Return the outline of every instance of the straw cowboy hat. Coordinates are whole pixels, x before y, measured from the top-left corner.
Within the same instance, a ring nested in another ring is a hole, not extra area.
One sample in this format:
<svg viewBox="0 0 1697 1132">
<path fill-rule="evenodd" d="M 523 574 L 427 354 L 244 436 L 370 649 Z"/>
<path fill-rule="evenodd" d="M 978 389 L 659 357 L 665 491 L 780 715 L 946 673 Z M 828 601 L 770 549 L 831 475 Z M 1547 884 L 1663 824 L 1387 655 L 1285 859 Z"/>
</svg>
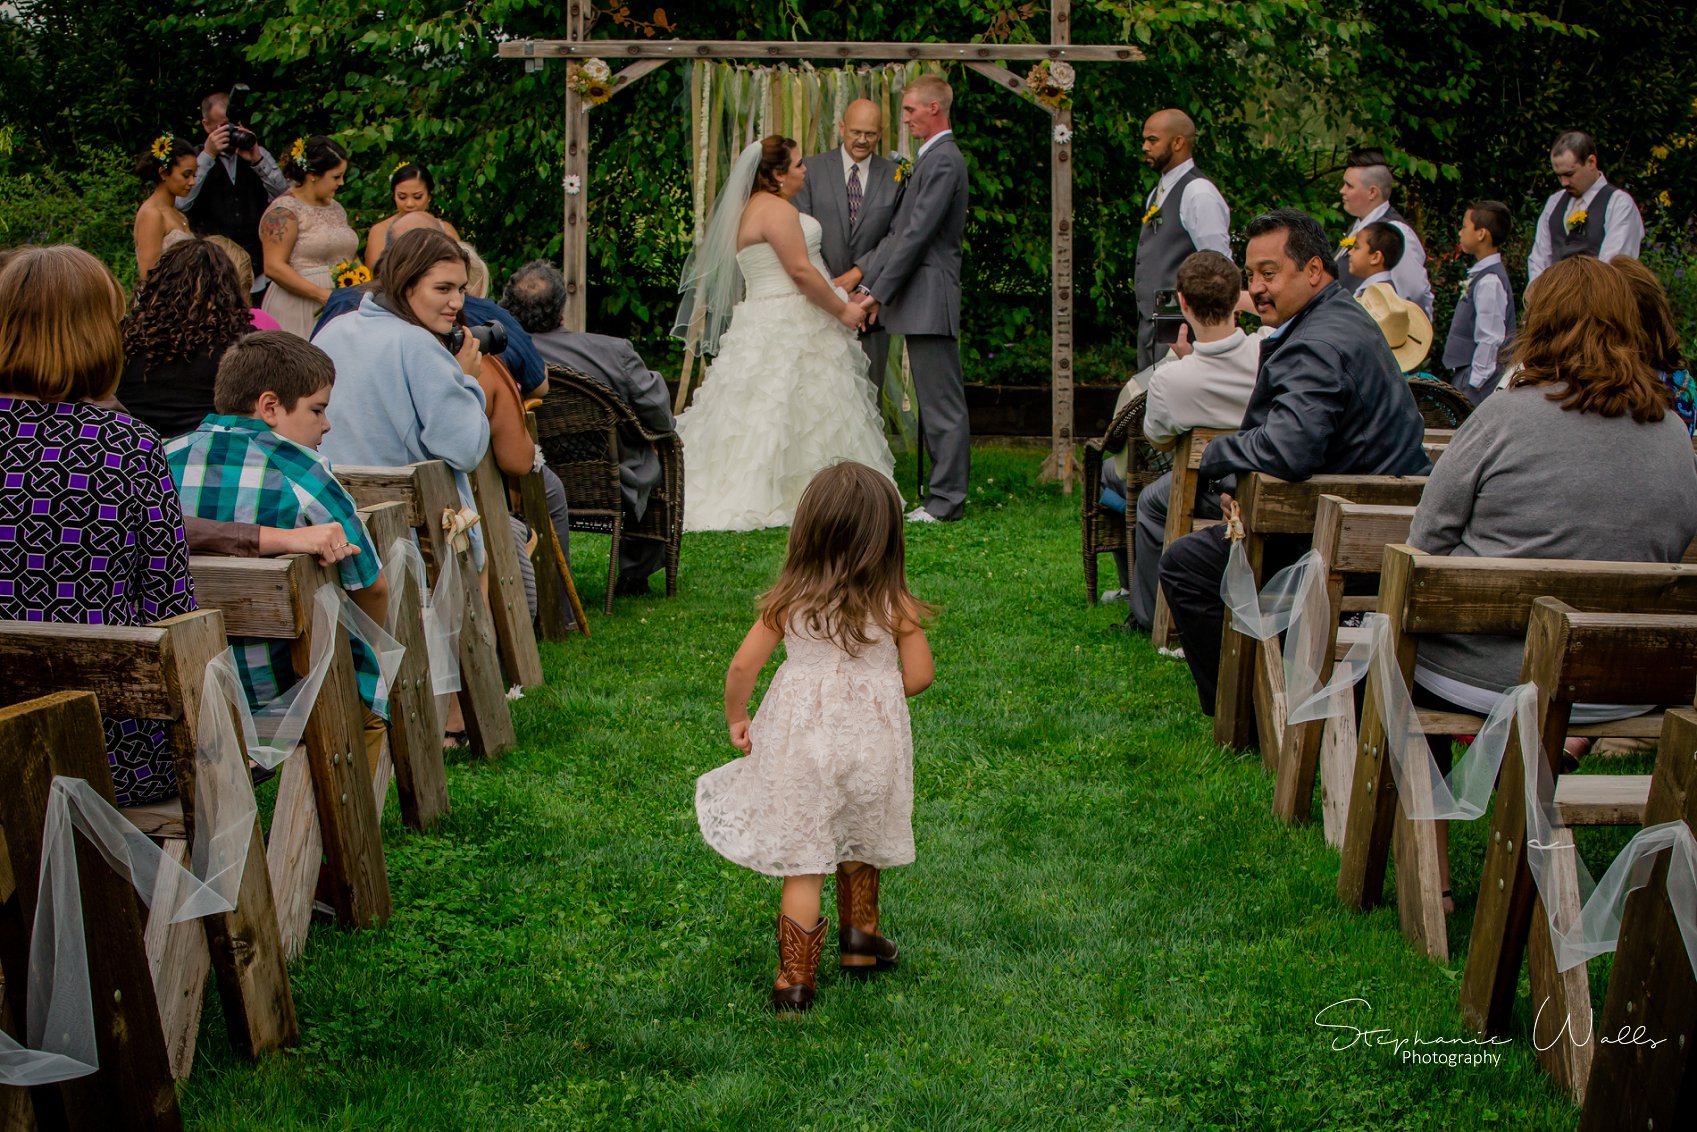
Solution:
<svg viewBox="0 0 1697 1132">
<path fill-rule="evenodd" d="M 1366 288 L 1357 300 L 1375 321 L 1386 338 L 1399 366 L 1404 373 L 1412 372 L 1426 359 L 1433 342 L 1433 324 L 1421 307 L 1399 296 L 1390 284 L 1376 283 Z"/>
</svg>

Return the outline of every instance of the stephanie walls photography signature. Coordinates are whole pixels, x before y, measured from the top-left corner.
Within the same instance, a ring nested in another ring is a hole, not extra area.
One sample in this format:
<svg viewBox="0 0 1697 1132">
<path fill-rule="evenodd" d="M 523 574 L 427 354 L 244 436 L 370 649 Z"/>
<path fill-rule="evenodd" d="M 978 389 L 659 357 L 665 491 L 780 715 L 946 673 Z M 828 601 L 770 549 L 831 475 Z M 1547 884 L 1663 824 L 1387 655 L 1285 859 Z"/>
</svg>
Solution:
<svg viewBox="0 0 1697 1132">
<path fill-rule="evenodd" d="M 1334 1002 L 1315 1013 L 1314 1024 L 1333 1033 L 1331 1047 L 1335 1052 L 1356 1048 L 1388 1048 L 1392 1056 L 1405 1063 L 1454 1065 L 1497 1065 L 1501 1056 L 1495 1047 L 1511 1045 L 1513 1038 L 1497 1036 L 1422 1036 L 1417 1029 L 1412 1035 L 1398 1035 L 1390 1027 L 1355 1024 L 1354 1018 L 1365 1023 L 1373 1008 L 1365 998 L 1353 997 Z M 1564 1038 L 1578 1046 L 1589 1045 L 1594 1038 L 1599 1045 L 1617 1044 L 1657 1048 L 1668 1039 L 1648 1037 L 1644 1027 L 1622 1027 L 1618 1034 L 1597 1036 L 1590 1028 L 1583 1036 L 1575 1034 L 1572 1016 L 1564 1016 L 1559 1026 L 1553 1024 L 1553 1015 L 1546 1016 L 1547 998 L 1539 1006 L 1533 1023 L 1532 1044 L 1538 1051 L 1548 1050 Z"/>
</svg>

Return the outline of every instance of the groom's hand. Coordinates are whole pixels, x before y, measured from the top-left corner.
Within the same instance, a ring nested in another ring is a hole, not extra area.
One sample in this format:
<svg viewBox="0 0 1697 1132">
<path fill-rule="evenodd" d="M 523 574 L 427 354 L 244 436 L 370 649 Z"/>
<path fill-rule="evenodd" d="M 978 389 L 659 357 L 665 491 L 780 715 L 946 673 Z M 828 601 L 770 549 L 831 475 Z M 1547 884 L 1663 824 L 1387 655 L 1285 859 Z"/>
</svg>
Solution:
<svg viewBox="0 0 1697 1132">
<path fill-rule="evenodd" d="M 866 315 L 866 321 L 869 328 L 877 323 L 877 315 L 880 308 L 878 301 L 868 296 L 863 296 L 858 297 L 862 299 Z"/>
</svg>

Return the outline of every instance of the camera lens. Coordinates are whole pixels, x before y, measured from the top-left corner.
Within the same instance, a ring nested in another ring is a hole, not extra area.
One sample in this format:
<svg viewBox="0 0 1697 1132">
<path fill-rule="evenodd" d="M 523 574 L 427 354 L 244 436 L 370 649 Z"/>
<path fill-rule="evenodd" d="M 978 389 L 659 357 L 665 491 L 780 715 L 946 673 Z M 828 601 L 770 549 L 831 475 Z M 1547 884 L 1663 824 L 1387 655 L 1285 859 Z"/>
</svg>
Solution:
<svg viewBox="0 0 1697 1132">
<path fill-rule="evenodd" d="M 469 329 L 478 342 L 481 350 L 484 354 L 499 355 L 505 350 L 508 344 L 508 335 L 504 326 L 498 322 L 489 321 Z"/>
</svg>

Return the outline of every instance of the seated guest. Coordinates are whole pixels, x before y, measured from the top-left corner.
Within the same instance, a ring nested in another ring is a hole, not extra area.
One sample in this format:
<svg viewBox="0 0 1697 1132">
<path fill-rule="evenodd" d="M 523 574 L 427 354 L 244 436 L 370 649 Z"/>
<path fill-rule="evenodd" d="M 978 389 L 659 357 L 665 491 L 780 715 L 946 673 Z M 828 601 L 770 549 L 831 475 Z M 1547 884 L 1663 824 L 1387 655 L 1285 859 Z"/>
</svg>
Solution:
<svg viewBox="0 0 1697 1132">
<path fill-rule="evenodd" d="M 1213 251 L 1197 251 L 1186 258 L 1177 271 L 1178 301 L 1195 343 L 1186 356 L 1172 355 L 1149 371 L 1142 436 L 1159 450 L 1171 449 L 1183 434 L 1195 428 L 1236 429 L 1240 424 L 1256 382 L 1261 337 L 1247 335 L 1236 326 L 1235 315 L 1240 293 L 1241 273 L 1228 257 Z M 1170 471 L 1145 488 L 1137 499 L 1135 565 L 1129 621 L 1146 631 L 1152 627 L 1172 476 Z M 1124 495 L 1123 456 L 1103 468 L 1104 482 Z M 1199 494 L 1197 511 L 1207 517 L 1218 517 L 1218 496 Z"/>
<path fill-rule="evenodd" d="M 1246 259 L 1250 295 L 1263 324 L 1272 328 L 1263 343 L 1257 377 L 1239 432 L 1212 441 L 1197 473 L 1203 482 L 1216 481 L 1223 492 L 1235 489 L 1237 475 L 1257 471 L 1296 482 L 1321 473 L 1400 475 L 1423 475 L 1432 467 L 1423 449 L 1424 425 L 1406 381 L 1379 327 L 1325 269 L 1331 250 L 1319 223 L 1298 210 L 1280 209 L 1256 218 L 1249 226 Z M 1229 552 L 1224 523 L 1186 535 L 1167 549 L 1160 562 L 1160 578 L 1206 715 L 1214 713 L 1224 610 L 1220 592 Z M 1293 561 L 1301 551 L 1274 543 L 1267 548 L 1268 571 Z"/>
<path fill-rule="evenodd" d="M 1588 256 L 1563 259 L 1533 282 L 1514 349 L 1518 372 L 1462 425 L 1431 475 L 1409 531 L 1409 544 L 1430 554 L 1465 556 L 1677 563 L 1697 532 L 1697 466 L 1686 425 L 1669 410 L 1670 394 L 1653 369 L 1632 285 L 1619 268 Z M 1523 636 L 1439 635 L 1422 641 L 1414 675 L 1416 704 L 1440 710 L 1487 713 L 1507 688 L 1521 682 Z M 1582 723 L 1624 718 L 1648 709 L 1610 705 L 1575 705 L 1573 721 Z M 1449 766 L 1449 736 L 1435 736 L 1432 747 L 1441 767 Z M 1448 853 L 1440 859 L 1448 908 Z"/>
<path fill-rule="evenodd" d="M 1512 214 L 1505 203 L 1483 200 L 1468 206 L 1458 238 L 1461 250 L 1474 259 L 1461 297 L 1457 303 L 1441 360 L 1449 380 L 1477 406 L 1497 388 L 1502 371 L 1501 358 L 1517 324 L 1513 286 L 1498 251 L 1511 232 Z"/>
<path fill-rule="evenodd" d="M 642 426 L 654 433 L 671 432 L 675 425 L 669 393 L 662 376 L 648 367 L 627 339 L 566 330 L 562 321 L 567 288 L 560 272 L 545 261 L 532 261 L 513 274 L 504 291 L 501 304 L 522 324 L 543 360 L 570 368 L 609 389 L 633 409 Z M 636 524 L 645 516 L 650 495 L 662 480 L 662 467 L 653 445 L 631 432 L 619 437 L 621 495 L 629 523 Z M 647 593 L 650 576 L 664 564 L 664 545 L 652 539 L 623 539 L 616 593 Z"/>
<path fill-rule="evenodd" d="M 1618 256 L 1608 261 L 1621 272 L 1633 290 L 1646 340 L 1646 361 L 1672 395 L 1672 406 L 1692 435 L 1697 436 L 1697 384 L 1684 357 L 1678 329 L 1665 288 L 1655 273 L 1634 257 Z"/>
<path fill-rule="evenodd" d="M 71 246 L 31 247 L 11 254 L 0 272 L 0 619 L 113 626 L 144 625 L 196 608 L 180 508 L 161 443 L 155 431 L 123 414 L 87 402 L 111 396 L 123 366 L 120 326 L 125 297 L 109 270 L 88 253 Z M 107 717 L 105 735 L 115 793 L 120 805 L 155 801 L 176 792 L 174 761 L 162 724 Z"/>
<path fill-rule="evenodd" d="M 231 238 L 221 235 L 202 237 L 223 251 L 229 258 L 236 272 L 244 297 L 252 297 L 254 277 L 252 260 L 244 248 Z M 281 324 L 269 314 L 258 308 L 250 308 L 250 316 L 255 330 L 282 330 Z"/>
<path fill-rule="evenodd" d="M 1396 289 L 1396 281 L 1393 271 L 1403 258 L 1405 243 L 1401 231 L 1393 224 L 1382 220 L 1363 225 L 1352 238 L 1354 242 L 1348 251 L 1349 274 L 1358 278 L 1352 294 L 1358 298 L 1373 284 L 1384 283 Z"/>
<path fill-rule="evenodd" d="M 247 296 L 227 255 L 209 241 L 191 237 L 168 249 L 139 290 L 122 329 L 125 364 L 117 395 L 127 411 L 168 439 L 194 430 L 213 408 L 215 379 L 220 358 L 233 343 L 253 330 Z"/>
<path fill-rule="evenodd" d="M 167 444 L 166 452 L 185 512 L 209 519 L 290 528 L 336 524 L 360 553 L 342 560 L 337 571 L 342 585 L 361 609 L 380 625 L 386 620 L 388 588 L 379 554 L 357 513 L 357 506 L 316 449 L 331 427 L 327 410 L 336 371 L 322 350 L 285 331 L 263 331 L 249 335 L 225 351 L 217 373 L 214 411 L 192 432 Z M 230 641 L 250 706 L 258 709 L 288 689 L 297 679 L 288 641 L 231 637 Z M 354 639 L 352 649 L 362 699 L 380 714 L 387 715 L 387 696 L 375 655 L 363 641 Z"/>
<path fill-rule="evenodd" d="M 474 296 L 468 292 L 465 298 L 464 319 L 474 325 L 493 321 L 501 323 L 507 331 L 508 343 L 503 359 L 526 397 L 542 397 L 547 391 L 545 364 L 537 353 L 529 335 L 515 318 L 485 296 Z M 352 288 L 339 288 L 332 292 L 313 331 L 314 337 L 333 319 L 357 309 L 364 295 L 375 287 L 375 282 Z M 427 212 L 417 211 L 402 213 L 390 223 L 387 233 L 388 247 L 405 232 L 425 230 L 446 234 L 446 224 Z"/>
</svg>

